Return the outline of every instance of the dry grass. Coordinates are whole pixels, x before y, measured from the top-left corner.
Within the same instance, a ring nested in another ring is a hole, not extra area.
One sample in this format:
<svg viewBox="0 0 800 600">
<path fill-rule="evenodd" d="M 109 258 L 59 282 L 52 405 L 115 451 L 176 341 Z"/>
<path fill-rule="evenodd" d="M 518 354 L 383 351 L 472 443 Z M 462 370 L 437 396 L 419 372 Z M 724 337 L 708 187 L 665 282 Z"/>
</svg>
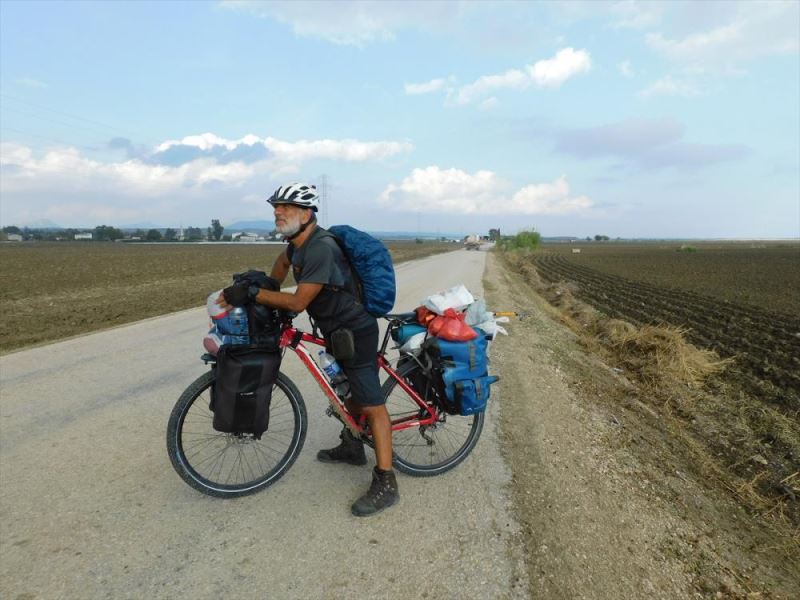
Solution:
<svg viewBox="0 0 800 600">
<path fill-rule="evenodd" d="M 615 320 L 604 327 L 610 347 L 625 368 L 635 372 L 645 381 L 653 384 L 678 382 L 698 390 L 710 376 L 720 373 L 732 362 L 730 359 L 722 360 L 712 351 L 698 348 L 687 342 L 684 329 L 666 326 L 644 326 L 638 329 L 632 325 L 619 320 Z"/>
</svg>

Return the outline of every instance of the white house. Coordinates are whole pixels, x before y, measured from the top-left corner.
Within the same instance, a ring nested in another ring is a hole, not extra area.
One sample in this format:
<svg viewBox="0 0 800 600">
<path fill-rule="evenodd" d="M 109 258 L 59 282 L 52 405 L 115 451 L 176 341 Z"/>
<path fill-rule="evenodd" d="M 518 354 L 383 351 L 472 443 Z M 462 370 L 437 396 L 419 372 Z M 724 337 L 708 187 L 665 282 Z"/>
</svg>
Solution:
<svg viewBox="0 0 800 600">
<path fill-rule="evenodd" d="M 258 235 L 255 233 L 243 232 L 239 232 L 232 235 L 232 241 L 247 242 L 254 242 L 258 240 Z"/>
<path fill-rule="evenodd" d="M 6 235 L 7 240 L 10 241 L 14 241 L 19 242 L 23 241 L 23 239 L 22 235 L 13 233 L 10 233 Z"/>
<path fill-rule="evenodd" d="M 74 235 L 74 239 L 77 240 L 92 240 L 93 238 L 93 233 L 89 232 L 87 233 L 78 233 Z"/>
</svg>

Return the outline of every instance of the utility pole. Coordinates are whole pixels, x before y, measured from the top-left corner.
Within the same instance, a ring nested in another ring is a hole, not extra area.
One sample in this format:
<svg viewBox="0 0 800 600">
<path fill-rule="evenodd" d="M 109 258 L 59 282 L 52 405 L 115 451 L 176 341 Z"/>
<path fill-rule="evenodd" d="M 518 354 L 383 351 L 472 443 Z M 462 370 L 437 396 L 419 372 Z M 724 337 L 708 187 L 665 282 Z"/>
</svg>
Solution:
<svg viewBox="0 0 800 600">
<path fill-rule="evenodd" d="M 320 178 L 321 196 L 321 226 L 326 227 L 329 225 L 328 220 L 328 206 L 329 202 L 328 193 L 328 186 L 327 175 L 323 174 Z"/>
</svg>

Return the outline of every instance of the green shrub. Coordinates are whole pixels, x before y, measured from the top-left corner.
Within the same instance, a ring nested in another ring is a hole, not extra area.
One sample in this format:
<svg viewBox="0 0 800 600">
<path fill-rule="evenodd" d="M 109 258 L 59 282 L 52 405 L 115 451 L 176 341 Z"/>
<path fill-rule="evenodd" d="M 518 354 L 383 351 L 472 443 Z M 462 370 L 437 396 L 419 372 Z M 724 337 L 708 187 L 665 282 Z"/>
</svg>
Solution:
<svg viewBox="0 0 800 600">
<path fill-rule="evenodd" d="M 539 232 L 532 230 L 526 230 L 512 237 L 503 239 L 500 243 L 503 250 L 511 251 L 512 250 L 535 250 L 540 243 L 541 237 Z"/>
</svg>

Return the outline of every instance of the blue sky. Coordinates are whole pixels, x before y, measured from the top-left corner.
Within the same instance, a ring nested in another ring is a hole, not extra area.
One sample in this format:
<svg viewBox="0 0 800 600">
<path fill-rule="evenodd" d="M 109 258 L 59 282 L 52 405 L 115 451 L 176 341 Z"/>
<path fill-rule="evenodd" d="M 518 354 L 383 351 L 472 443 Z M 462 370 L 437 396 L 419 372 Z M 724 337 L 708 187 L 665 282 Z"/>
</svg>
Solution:
<svg viewBox="0 0 800 600">
<path fill-rule="evenodd" d="M 48 220 L 63 226 L 146 223 L 172 227 L 272 218 L 264 199 L 282 182 L 328 180 L 327 221 L 374 230 L 418 230 L 463 233 L 536 228 L 545 235 L 609 235 L 613 237 L 800 237 L 800 2 L 793 2 L 364 2 L 24 2 L 0 1 L 0 223 L 24 225 Z"/>
</svg>

